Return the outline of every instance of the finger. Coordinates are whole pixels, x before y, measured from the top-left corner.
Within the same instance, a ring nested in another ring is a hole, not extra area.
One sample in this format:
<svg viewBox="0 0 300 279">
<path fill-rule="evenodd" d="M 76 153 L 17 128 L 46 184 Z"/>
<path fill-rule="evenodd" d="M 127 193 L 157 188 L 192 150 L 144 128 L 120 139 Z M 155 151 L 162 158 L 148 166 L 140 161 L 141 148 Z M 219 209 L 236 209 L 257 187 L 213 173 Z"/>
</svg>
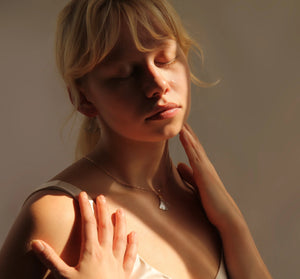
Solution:
<svg viewBox="0 0 300 279">
<path fill-rule="evenodd" d="M 183 130 L 183 133 L 185 133 L 185 136 L 187 140 L 191 143 L 192 143 L 192 146 L 196 147 L 202 154 L 202 156 L 206 156 L 206 153 L 204 149 L 197 136 L 192 129 L 187 123 L 185 123 L 182 130 Z"/>
<path fill-rule="evenodd" d="M 137 257 L 137 247 L 138 245 L 137 236 L 135 232 L 131 232 L 127 237 L 127 244 L 125 253 L 124 257 L 123 266 L 125 272 L 129 275 L 131 274 Z"/>
<path fill-rule="evenodd" d="M 34 251 L 38 258 L 47 268 L 51 270 L 57 279 L 58 278 L 68 278 L 72 272 L 73 268 L 67 265 L 56 253 L 48 244 L 40 240 L 33 240 L 31 243 L 32 250 Z"/>
<path fill-rule="evenodd" d="M 222 184 L 222 183 L 214 167 L 208 157 L 203 147 L 194 133 L 192 132 L 190 127 L 186 124 L 183 128 L 180 133 L 180 139 L 185 150 L 194 174 L 194 178 L 199 188 L 200 184 L 200 180 L 201 181 L 211 180 L 212 178 L 218 182 L 218 183 Z"/>
<path fill-rule="evenodd" d="M 99 195 L 96 200 L 97 210 L 98 233 L 98 236 L 99 242 L 101 246 L 112 247 L 113 231 L 112 223 L 110 218 L 108 209 L 105 197 L 103 195 Z"/>
<path fill-rule="evenodd" d="M 81 215 L 82 229 L 82 237 L 83 235 L 82 244 L 82 251 L 83 253 L 83 249 L 88 249 L 93 248 L 94 244 L 98 242 L 97 227 L 97 222 L 91 206 L 91 204 L 86 193 L 82 191 L 79 195 L 79 202 Z"/>
<path fill-rule="evenodd" d="M 119 209 L 116 211 L 115 218 L 114 234 L 113 241 L 113 251 L 115 256 L 119 259 L 123 259 L 126 248 L 127 243 L 126 230 L 126 222 L 125 215 L 123 209 Z"/>
<path fill-rule="evenodd" d="M 205 151 L 203 147 L 199 141 L 197 136 L 189 124 L 185 123 L 183 127 L 186 131 L 189 135 L 190 134 L 193 139 L 198 143 L 200 148 L 201 148 L 204 153 Z"/>
<path fill-rule="evenodd" d="M 197 156 L 195 144 L 191 137 L 188 133 L 187 129 L 184 127 L 183 127 L 180 133 L 179 137 L 181 142 L 183 146 L 189 161 L 193 169 L 194 165 L 193 167 L 194 162 L 196 162 L 198 156 Z"/>
<path fill-rule="evenodd" d="M 182 179 L 189 183 L 190 184 L 194 186 L 195 186 L 195 183 L 193 177 L 193 172 L 191 168 L 185 164 L 184 163 L 180 163 L 177 165 L 177 169 Z"/>
<path fill-rule="evenodd" d="M 208 160 L 207 156 L 203 147 L 200 143 L 196 136 L 191 130 L 190 127 L 188 130 L 188 126 L 184 126 L 181 131 L 180 134 L 180 140 L 184 148 L 192 168 L 194 169 L 196 165 L 201 165 Z"/>
<path fill-rule="evenodd" d="M 192 136 L 196 136 L 191 127 L 188 123 L 184 123 L 183 128 L 184 128 L 192 134 L 194 135 Z"/>
</svg>

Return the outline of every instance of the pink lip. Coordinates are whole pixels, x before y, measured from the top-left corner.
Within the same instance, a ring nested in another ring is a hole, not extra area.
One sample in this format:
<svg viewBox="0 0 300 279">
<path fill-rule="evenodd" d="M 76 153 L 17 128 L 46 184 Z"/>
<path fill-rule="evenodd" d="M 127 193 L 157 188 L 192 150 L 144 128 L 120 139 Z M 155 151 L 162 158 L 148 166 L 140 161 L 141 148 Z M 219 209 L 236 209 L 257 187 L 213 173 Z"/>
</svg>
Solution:
<svg viewBox="0 0 300 279">
<path fill-rule="evenodd" d="M 151 115 L 150 116 L 145 119 L 147 120 L 161 120 L 171 118 L 175 116 L 178 112 L 180 110 L 180 106 L 174 103 L 167 103 L 166 105 L 162 106 L 156 106 L 151 113 Z"/>
</svg>

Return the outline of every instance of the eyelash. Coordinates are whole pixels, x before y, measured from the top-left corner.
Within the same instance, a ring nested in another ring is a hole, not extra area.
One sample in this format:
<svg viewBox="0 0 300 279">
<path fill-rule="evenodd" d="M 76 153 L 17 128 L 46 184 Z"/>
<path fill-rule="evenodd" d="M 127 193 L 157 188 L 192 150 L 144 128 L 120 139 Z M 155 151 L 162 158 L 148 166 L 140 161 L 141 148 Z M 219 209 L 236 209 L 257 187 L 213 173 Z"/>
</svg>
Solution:
<svg viewBox="0 0 300 279">
<path fill-rule="evenodd" d="M 177 61 L 178 56 L 177 56 L 171 60 L 167 62 L 155 62 L 156 65 L 160 67 L 168 68 L 172 65 Z M 131 77 L 134 73 L 134 70 L 130 73 L 131 74 L 125 77 L 116 77 L 112 79 L 114 80 L 120 80 L 118 81 L 126 80 Z"/>
<path fill-rule="evenodd" d="M 175 63 L 177 60 L 177 55 L 175 58 L 167 62 L 156 62 L 156 65 L 164 67 L 168 67 Z"/>
</svg>

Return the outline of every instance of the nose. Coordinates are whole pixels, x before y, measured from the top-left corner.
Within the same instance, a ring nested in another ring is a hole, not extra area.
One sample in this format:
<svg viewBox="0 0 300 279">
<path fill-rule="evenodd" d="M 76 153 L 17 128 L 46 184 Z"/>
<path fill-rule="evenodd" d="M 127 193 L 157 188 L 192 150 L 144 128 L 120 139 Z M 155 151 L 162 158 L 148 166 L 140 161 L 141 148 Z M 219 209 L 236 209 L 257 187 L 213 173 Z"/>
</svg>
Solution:
<svg viewBox="0 0 300 279">
<path fill-rule="evenodd" d="M 161 69 L 155 65 L 149 65 L 147 68 L 147 79 L 146 84 L 147 84 L 145 89 L 146 93 L 145 93 L 147 98 L 159 98 L 164 94 L 165 94 L 170 90 L 168 81 L 167 80 L 165 74 L 162 69 Z"/>
</svg>

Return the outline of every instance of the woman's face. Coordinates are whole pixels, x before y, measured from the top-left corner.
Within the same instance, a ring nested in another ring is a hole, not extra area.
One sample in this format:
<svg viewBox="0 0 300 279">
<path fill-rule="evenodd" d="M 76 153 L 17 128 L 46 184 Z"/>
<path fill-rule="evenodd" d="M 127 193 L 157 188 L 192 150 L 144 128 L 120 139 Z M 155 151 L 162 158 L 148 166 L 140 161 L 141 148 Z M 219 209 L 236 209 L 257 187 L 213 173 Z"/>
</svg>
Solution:
<svg viewBox="0 0 300 279">
<path fill-rule="evenodd" d="M 94 106 L 100 121 L 102 135 L 109 134 L 114 134 L 137 141 L 159 141 L 170 138 L 178 134 L 189 113 L 190 103 L 190 71 L 184 53 L 175 41 L 170 39 L 161 41 L 155 40 L 146 35 L 140 38 L 144 46 L 154 49 L 148 52 L 141 52 L 137 49 L 128 29 L 122 28 L 118 42 L 109 55 L 86 76 L 81 87 L 83 93 L 88 101 Z"/>
</svg>

